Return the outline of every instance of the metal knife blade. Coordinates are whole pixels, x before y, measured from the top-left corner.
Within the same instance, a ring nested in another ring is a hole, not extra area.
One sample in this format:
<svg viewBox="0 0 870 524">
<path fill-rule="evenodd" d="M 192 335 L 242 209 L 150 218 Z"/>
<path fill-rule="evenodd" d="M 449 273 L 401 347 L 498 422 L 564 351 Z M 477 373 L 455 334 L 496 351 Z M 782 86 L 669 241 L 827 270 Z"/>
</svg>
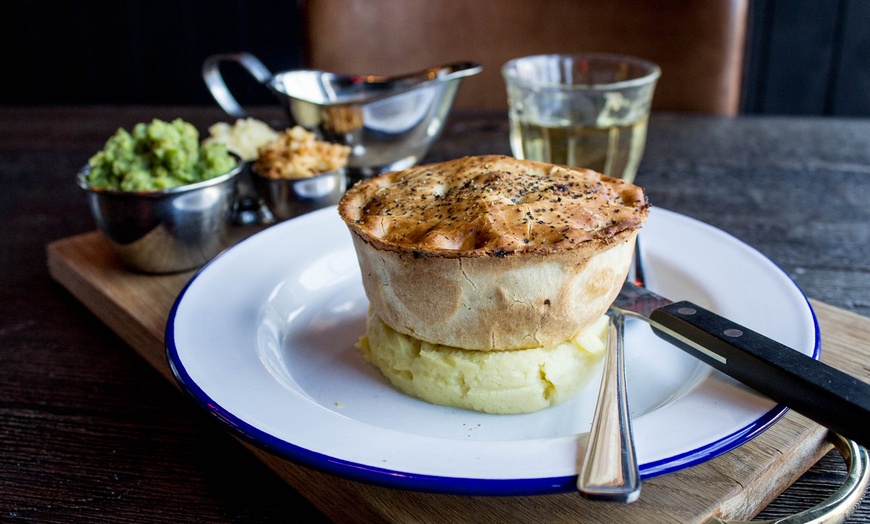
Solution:
<svg viewBox="0 0 870 524">
<path fill-rule="evenodd" d="M 626 280 L 618 296 L 614 302 L 613 307 L 618 308 L 623 315 L 632 316 L 640 316 L 648 318 L 652 311 L 661 307 L 669 305 L 674 302 L 654 293 L 645 287 L 640 286 Z"/>
<path fill-rule="evenodd" d="M 688 301 L 675 302 L 627 281 L 612 307 L 618 312 L 628 317 L 639 318 L 650 324 L 655 334 L 697 358 L 768 397 L 802 414 L 828 428 L 866 447 L 870 447 L 870 385 L 815 359 Z"/>
</svg>

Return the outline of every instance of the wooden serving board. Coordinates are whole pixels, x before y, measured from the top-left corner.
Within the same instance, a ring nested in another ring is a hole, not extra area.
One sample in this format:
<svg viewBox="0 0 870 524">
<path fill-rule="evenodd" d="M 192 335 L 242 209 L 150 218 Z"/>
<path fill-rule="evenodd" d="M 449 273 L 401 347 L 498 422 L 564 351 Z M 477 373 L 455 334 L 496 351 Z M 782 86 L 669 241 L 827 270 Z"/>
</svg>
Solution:
<svg viewBox="0 0 870 524">
<path fill-rule="evenodd" d="M 336 522 L 442 523 L 469 522 L 599 522 L 603 523 L 702 522 L 713 516 L 732 519 L 750 519 L 832 448 L 824 428 L 791 411 L 775 425 L 751 441 L 715 459 L 672 474 L 645 481 L 640 499 L 631 505 L 591 502 L 573 493 L 541 496 L 501 497 L 444 495 L 391 489 L 339 478 L 294 464 L 243 442 L 255 455 Z M 47 246 L 48 269 L 53 278 L 72 293 L 166 378 L 175 384 L 164 353 L 164 330 L 172 304 L 194 272 L 156 276 L 134 274 L 123 268 L 100 233 L 92 232 L 54 242 Z M 870 319 L 813 300 L 822 333 L 823 361 L 865 380 L 870 379 L 870 369 L 864 363 L 870 361 Z"/>
</svg>

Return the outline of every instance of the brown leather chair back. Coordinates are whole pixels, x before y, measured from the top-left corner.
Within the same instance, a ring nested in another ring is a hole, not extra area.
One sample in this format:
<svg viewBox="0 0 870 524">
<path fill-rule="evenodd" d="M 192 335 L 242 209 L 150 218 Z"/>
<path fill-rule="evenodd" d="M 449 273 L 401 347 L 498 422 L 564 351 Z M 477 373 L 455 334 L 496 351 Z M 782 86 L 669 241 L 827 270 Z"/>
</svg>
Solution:
<svg viewBox="0 0 870 524">
<path fill-rule="evenodd" d="M 387 75 L 405 73 L 448 62 L 468 60 L 480 63 L 484 72 L 464 80 L 456 100 L 456 108 L 507 109 L 507 99 L 500 67 L 509 59 L 531 54 L 585 52 L 607 52 L 633 55 L 658 63 L 663 71 L 653 100 L 653 109 L 731 115 L 738 113 L 749 0 L 305 0 L 303 7 L 306 67 L 339 73 Z"/>
</svg>

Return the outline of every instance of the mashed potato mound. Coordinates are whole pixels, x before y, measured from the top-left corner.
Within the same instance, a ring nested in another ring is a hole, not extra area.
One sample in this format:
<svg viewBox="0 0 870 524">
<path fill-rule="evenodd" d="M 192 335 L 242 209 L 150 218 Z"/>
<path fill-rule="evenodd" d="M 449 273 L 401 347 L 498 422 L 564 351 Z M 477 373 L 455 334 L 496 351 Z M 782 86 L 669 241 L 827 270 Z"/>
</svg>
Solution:
<svg viewBox="0 0 870 524">
<path fill-rule="evenodd" d="M 474 351 L 427 343 L 395 331 L 385 324 L 377 315 L 369 311 L 366 333 L 357 343 L 365 358 L 382 372 L 396 388 L 410 395 L 435 404 L 497 414 L 516 414 L 533 412 L 568 400 L 588 384 L 604 351 L 608 325 L 607 317 L 603 316 L 579 334 L 576 338 L 552 347 L 501 351 Z"/>
</svg>

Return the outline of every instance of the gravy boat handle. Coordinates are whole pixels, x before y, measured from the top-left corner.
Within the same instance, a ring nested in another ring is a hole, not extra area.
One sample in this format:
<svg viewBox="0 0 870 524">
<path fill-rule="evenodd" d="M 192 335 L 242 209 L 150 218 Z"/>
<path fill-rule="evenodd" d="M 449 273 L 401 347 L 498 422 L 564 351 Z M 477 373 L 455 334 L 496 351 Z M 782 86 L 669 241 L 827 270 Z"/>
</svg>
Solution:
<svg viewBox="0 0 870 524">
<path fill-rule="evenodd" d="M 241 106 L 230 92 L 220 72 L 219 67 L 222 62 L 234 62 L 240 65 L 259 82 L 265 85 L 273 76 L 271 72 L 260 60 L 250 53 L 235 53 L 231 54 L 220 54 L 209 56 L 202 65 L 202 75 L 205 83 L 215 100 L 229 116 L 236 118 L 248 118 L 248 114 Z"/>
</svg>

